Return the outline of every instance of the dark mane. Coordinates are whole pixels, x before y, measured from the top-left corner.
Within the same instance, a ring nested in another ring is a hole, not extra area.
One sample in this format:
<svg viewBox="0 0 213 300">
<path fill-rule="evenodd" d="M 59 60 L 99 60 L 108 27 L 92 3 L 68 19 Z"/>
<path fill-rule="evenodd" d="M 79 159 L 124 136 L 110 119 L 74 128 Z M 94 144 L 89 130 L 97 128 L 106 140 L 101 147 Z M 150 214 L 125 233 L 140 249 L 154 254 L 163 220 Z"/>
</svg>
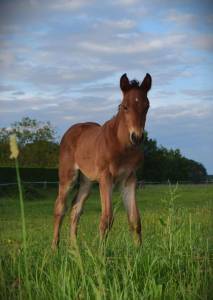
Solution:
<svg viewBox="0 0 213 300">
<path fill-rule="evenodd" d="M 137 88 L 141 87 L 139 85 L 139 81 L 135 79 L 134 79 L 129 82 L 130 84 L 130 89 Z"/>
</svg>

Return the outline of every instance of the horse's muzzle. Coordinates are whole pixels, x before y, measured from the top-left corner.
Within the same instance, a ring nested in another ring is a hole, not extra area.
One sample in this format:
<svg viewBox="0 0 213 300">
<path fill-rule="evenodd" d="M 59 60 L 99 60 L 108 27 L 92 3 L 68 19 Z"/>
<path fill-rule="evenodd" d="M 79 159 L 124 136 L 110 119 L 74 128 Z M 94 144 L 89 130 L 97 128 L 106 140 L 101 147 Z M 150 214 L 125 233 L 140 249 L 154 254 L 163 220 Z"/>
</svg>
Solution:
<svg viewBox="0 0 213 300">
<path fill-rule="evenodd" d="M 136 135 L 133 131 L 130 135 L 130 138 L 131 144 L 136 146 L 141 144 L 143 142 L 144 138 L 144 134 L 143 134 L 140 136 Z"/>
</svg>

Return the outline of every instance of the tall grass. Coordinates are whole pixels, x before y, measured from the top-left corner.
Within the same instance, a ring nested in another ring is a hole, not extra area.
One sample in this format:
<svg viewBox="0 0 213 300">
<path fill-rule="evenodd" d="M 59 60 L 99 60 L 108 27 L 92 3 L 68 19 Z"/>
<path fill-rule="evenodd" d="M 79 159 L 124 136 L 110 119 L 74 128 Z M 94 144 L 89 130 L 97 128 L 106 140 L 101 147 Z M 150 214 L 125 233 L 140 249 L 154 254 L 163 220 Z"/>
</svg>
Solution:
<svg viewBox="0 0 213 300">
<path fill-rule="evenodd" d="M 213 246 L 209 243 L 211 208 L 207 205 L 191 209 L 177 205 L 179 194 L 178 186 L 168 186 L 167 191 L 162 200 L 162 206 L 160 210 L 156 209 L 145 211 L 143 215 L 143 247 L 135 249 L 127 228 L 126 219 L 123 213 L 117 207 L 114 227 L 106 243 L 100 248 L 97 232 L 98 215 L 96 211 L 85 215 L 80 228 L 78 243 L 75 247 L 70 247 L 65 230 L 62 233 L 62 243 L 58 252 L 53 253 L 50 248 L 50 242 L 52 235 L 51 221 L 49 217 L 46 223 L 41 221 L 45 216 L 39 216 L 39 201 L 34 205 L 30 216 L 24 216 L 23 198 L 20 191 L 21 218 L 22 230 L 22 242 L 13 235 L 13 240 L 4 239 L 4 244 L 1 250 L 0 277 L 0 293 L 1 299 L 116 299 L 211 299 L 213 292 L 211 283 L 212 273 L 212 261 L 210 255 Z M 24 229 L 26 221 L 27 227 L 27 234 Z M 39 224 L 35 222 L 39 217 Z M 49 202 L 49 207 L 54 202 Z M 26 206 L 30 205 L 26 201 Z M 33 223 L 32 216 L 35 220 Z"/>
<path fill-rule="evenodd" d="M 24 274 L 26 285 L 27 293 L 30 300 L 31 298 L 30 286 L 29 277 L 28 266 L 27 255 L 27 251 L 26 230 L 25 217 L 24 206 L 23 193 L 21 184 L 21 180 L 20 176 L 18 159 L 19 151 L 16 139 L 16 135 L 11 135 L 10 138 L 10 149 L 11 153 L 10 158 L 15 160 L 16 175 L 18 188 L 21 217 L 22 231 L 22 236 L 23 242 L 22 240 L 23 250 L 23 256 Z M 20 265 L 19 268 L 19 272 L 22 271 L 21 270 Z M 21 277 L 21 274 L 19 273 L 19 278 Z M 20 293 L 21 296 L 21 289 L 19 289 Z"/>
</svg>

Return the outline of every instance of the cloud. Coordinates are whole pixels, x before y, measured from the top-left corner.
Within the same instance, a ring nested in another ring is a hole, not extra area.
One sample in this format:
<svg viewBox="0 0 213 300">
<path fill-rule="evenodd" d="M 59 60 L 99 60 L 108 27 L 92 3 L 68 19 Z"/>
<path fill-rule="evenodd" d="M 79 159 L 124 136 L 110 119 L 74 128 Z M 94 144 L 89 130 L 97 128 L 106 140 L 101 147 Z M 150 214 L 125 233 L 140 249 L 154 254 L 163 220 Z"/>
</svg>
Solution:
<svg viewBox="0 0 213 300">
<path fill-rule="evenodd" d="M 2 117 L 7 113 L 26 113 L 31 111 L 32 110 L 41 110 L 52 107 L 58 106 L 58 104 L 54 103 L 52 103 L 49 101 L 46 102 L 45 99 L 27 98 L 29 99 L 19 100 L 15 99 L 11 100 L 1 100 L 0 103 L 0 113 L 2 116 Z"/>
<path fill-rule="evenodd" d="M 187 95 L 189 98 L 194 100 L 195 102 L 195 99 L 199 101 L 201 100 L 204 101 L 212 101 L 213 104 L 213 89 L 204 90 L 192 89 L 186 89 L 182 91 L 182 92 L 186 98 Z"/>
<path fill-rule="evenodd" d="M 113 19 L 100 19 L 92 25 L 95 26 L 93 27 L 98 28 L 99 28 L 100 31 L 100 26 L 102 26 L 105 30 L 106 28 L 113 29 L 125 30 L 131 29 L 135 27 L 136 23 L 134 20 L 128 19 L 115 20 Z"/>
<path fill-rule="evenodd" d="M 200 35 L 192 39 L 192 44 L 195 48 L 203 50 L 211 51 L 212 53 L 213 47 L 213 38 L 212 34 L 207 34 L 205 35 Z"/>
<path fill-rule="evenodd" d="M 189 145 L 186 139 L 181 139 L 179 144 L 177 137 L 182 136 L 186 129 L 182 124 L 190 123 L 196 132 L 207 132 L 207 121 L 211 122 L 209 114 L 211 110 L 212 96 L 211 68 L 212 64 L 212 29 L 210 25 L 212 18 L 212 12 L 199 2 L 188 3 L 186 8 L 185 1 L 152 1 L 122 0 L 102 2 L 96 1 L 77 0 L 73 1 L 64 0 L 58 1 L 23 0 L 19 1 L 0 1 L 0 36 L 1 40 L 0 55 L 0 67 L 1 71 L 0 88 L 0 112 L 1 124 L 7 125 L 25 115 L 44 120 L 49 120 L 58 127 L 61 133 L 71 124 L 88 120 L 102 122 L 108 119 L 116 112 L 121 96 L 119 81 L 121 75 L 127 72 L 130 79 L 136 78 L 142 80 L 147 71 L 151 74 L 153 79 L 153 87 L 149 95 L 152 109 L 150 111 L 150 131 L 153 136 L 159 135 L 159 141 L 170 147 L 176 146 L 187 151 Z M 206 138 L 205 142 L 207 146 L 211 144 Z M 189 131 L 188 140 L 194 131 Z M 205 158 L 202 153 L 199 160 Z M 189 155 L 193 155 L 193 148 Z M 198 122 L 199 128 L 195 127 Z"/>
<path fill-rule="evenodd" d="M 8 85 L 0 84 L 0 93 L 8 92 L 16 90 L 15 89 L 15 87 L 11 85 Z"/>
<path fill-rule="evenodd" d="M 136 0 L 116 0 L 115 3 L 121 5 L 131 6 L 136 4 L 140 1 Z"/>
<path fill-rule="evenodd" d="M 167 51 L 170 49 L 175 49 L 180 48 L 181 44 L 186 41 L 186 36 L 183 34 L 164 36 L 160 38 L 154 37 L 152 36 L 151 38 L 144 34 L 139 34 L 135 37 L 129 37 L 129 43 L 127 43 L 127 39 L 125 40 L 121 39 L 117 39 L 116 41 L 107 40 L 103 40 L 101 44 L 99 41 L 90 39 L 80 42 L 79 48 L 92 52 L 97 53 L 112 54 L 116 55 L 117 54 L 121 55 L 122 54 L 141 54 L 164 50 Z"/>
<path fill-rule="evenodd" d="M 89 4 L 87 0 L 71 0 L 73 1 L 67 0 L 62 0 L 58 1 L 52 1 L 48 3 L 49 8 L 54 10 L 71 11 L 75 11 L 81 9 L 83 7 L 88 6 L 86 5 L 90 5 L 95 1 L 90 1 L 90 3 Z"/>
<path fill-rule="evenodd" d="M 204 103 L 200 101 L 198 102 L 193 102 L 189 104 L 174 105 L 166 106 L 161 106 L 153 109 L 152 113 L 151 111 L 151 116 L 153 120 L 153 122 L 161 122 L 161 120 L 171 120 L 178 119 L 181 123 L 182 117 L 186 120 L 190 118 L 194 118 L 198 121 L 201 119 L 210 117 L 212 115 L 213 111 L 213 104 L 209 103 Z"/>
<path fill-rule="evenodd" d="M 191 13 L 186 13 L 178 11 L 173 9 L 174 10 L 170 10 L 165 19 L 166 20 L 170 22 L 173 22 L 177 24 L 178 25 L 184 26 L 189 24 L 192 25 L 196 23 L 199 18 L 199 16 Z"/>
</svg>

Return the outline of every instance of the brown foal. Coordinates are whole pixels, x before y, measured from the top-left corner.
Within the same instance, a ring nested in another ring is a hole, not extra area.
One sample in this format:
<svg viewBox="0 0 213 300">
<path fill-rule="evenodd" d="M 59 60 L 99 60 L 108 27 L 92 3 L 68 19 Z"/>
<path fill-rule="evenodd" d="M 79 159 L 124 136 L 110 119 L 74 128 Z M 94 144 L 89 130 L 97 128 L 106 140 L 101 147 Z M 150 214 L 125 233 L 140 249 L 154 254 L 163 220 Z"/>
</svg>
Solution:
<svg viewBox="0 0 213 300">
<path fill-rule="evenodd" d="M 125 73 L 120 80 L 120 87 L 124 95 L 117 114 L 110 120 L 101 126 L 99 124 L 91 122 L 76 124 L 69 128 L 63 137 L 60 146 L 59 171 L 59 189 L 54 210 L 54 235 L 52 247 L 56 248 L 59 242 L 59 231 L 66 208 L 66 200 L 68 192 L 75 182 L 80 171 L 80 187 L 72 202 L 70 226 L 70 233 L 71 241 L 76 240 L 78 222 L 82 211 L 83 205 L 89 194 L 93 180 L 99 182 L 102 210 L 99 229 L 101 239 L 105 238 L 113 223 L 112 202 L 112 190 L 115 183 L 120 182 L 122 186 L 124 204 L 127 212 L 129 224 L 135 238 L 136 243 L 141 243 L 141 223 L 139 210 L 137 206 L 135 195 L 136 187 L 136 180 L 135 171 L 143 159 L 143 155 L 140 145 L 142 143 L 147 112 L 149 108 L 149 102 L 147 94 L 151 87 L 152 79 L 148 73 L 140 85 L 137 80 L 129 81 Z"/>
</svg>

